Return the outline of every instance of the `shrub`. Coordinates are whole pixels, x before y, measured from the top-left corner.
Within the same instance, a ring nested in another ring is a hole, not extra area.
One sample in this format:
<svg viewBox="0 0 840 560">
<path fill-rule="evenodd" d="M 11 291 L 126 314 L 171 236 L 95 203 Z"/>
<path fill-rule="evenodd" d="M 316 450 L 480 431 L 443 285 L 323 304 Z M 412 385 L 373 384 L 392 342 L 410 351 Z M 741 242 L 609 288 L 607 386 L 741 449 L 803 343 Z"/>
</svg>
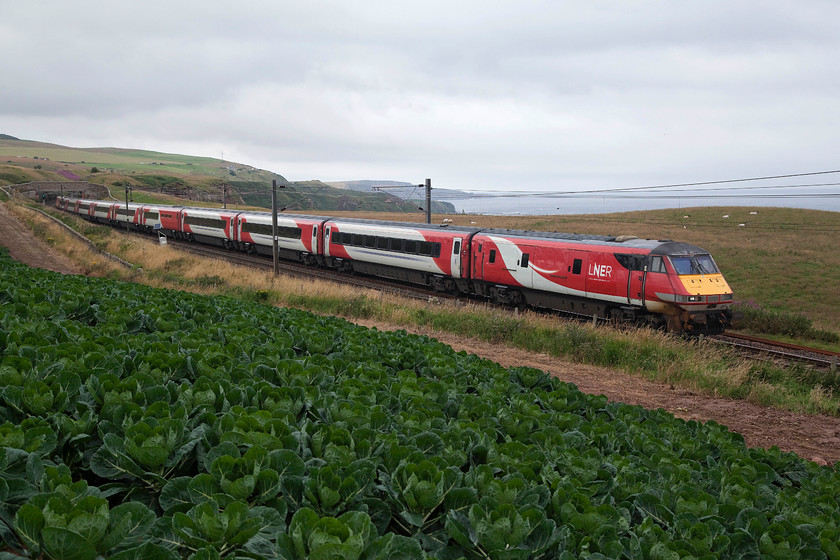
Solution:
<svg viewBox="0 0 840 560">
<path fill-rule="evenodd" d="M 737 327 L 760 333 L 791 336 L 792 337 L 807 337 L 809 332 L 813 332 L 812 321 L 803 315 L 771 310 L 765 308 L 753 302 L 737 303 L 733 308 L 734 311 L 740 311 L 743 316 Z"/>
</svg>

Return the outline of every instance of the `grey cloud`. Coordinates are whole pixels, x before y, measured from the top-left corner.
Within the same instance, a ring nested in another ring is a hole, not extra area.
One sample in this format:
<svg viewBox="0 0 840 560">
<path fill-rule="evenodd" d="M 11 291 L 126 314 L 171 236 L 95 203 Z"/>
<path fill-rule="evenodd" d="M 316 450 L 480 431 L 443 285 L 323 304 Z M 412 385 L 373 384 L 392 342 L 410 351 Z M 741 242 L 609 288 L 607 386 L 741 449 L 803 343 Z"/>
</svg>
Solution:
<svg viewBox="0 0 840 560">
<path fill-rule="evenodd" d="M 156 0 L 134 4 L 81 0 L 38 9 L 23 3 L 4 3 L 0 27 L 0 74 L 5 77 L 0 96 L 0 133 L 83 146 L 102 144 L 165 150 L 168 145 L 190 153 L 239 152 L 242 161 L 270 168 L 290 178 L 350 179 L 433 173 L 455 186 L 595 184 L 665 177 L 700 179 L 830 166 L 837 141 L 838 38 L 834 28 L 840 5 L 823 0 L 748 2 L 597 1 L 589 2 L 463 0 L 458 2 L 243 1 L 233 4 Z"/>
</svg>

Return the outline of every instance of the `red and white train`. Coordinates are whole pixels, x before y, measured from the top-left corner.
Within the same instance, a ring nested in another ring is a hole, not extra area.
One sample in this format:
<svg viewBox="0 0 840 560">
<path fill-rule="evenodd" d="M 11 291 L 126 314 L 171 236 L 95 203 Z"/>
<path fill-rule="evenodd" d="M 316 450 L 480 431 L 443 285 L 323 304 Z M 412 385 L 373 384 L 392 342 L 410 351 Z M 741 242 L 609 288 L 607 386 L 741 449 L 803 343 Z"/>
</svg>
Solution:
<svg viewBox="0 0 840 560">
<path fill-rule="evenodd" d="M 485 297 L 497 303 L 551 309 L 607 319 L 639 322 L 681 333 L 721 333 L 731 323 L 733 293 L 708 252 L 694 245 L 664 240 L 464 227 L 301 215 L 279 214 L 277 234 L 279 257 L 313 265 L 366 274 L 432 287 L 440 291 Z M 58 197 L 55 206 L 94 221 L 252 252 L 272 255 L 272 213 L 116 202 Z"/>
</svg>

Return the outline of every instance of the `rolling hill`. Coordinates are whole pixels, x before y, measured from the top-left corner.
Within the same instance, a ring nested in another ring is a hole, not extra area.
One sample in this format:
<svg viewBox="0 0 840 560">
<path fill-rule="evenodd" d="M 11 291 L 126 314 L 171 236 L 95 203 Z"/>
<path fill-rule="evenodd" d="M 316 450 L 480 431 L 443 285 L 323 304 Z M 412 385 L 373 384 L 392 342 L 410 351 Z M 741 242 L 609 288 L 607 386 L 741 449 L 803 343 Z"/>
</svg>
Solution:
<svg viewBox="0 0 840 560">
<path fill-rule="evenodd" d="M 362 211 L 418 212 L 417 204 L 389 194 L 336 188 L 319 181 L 290 182 L 281 175 L 245 164 L 213 158 L 119 148 L 77 148 L 42 142 L 22 140 L 6 134 L 0 134 L 0 185 L 10 185 L 38 181 L 88 181 L 121 191 L 127 188 L 152 194 L 171 195 L 197 201 L 222 203 L 224 196 L 228 203 L 271 208 L 271 182 L 276 179 L 278 186 L 278 206 L 299 212 Z M 451 203 L 433 202 L 433 213 L 451 213 L 455 211 Z"/>
</svg>

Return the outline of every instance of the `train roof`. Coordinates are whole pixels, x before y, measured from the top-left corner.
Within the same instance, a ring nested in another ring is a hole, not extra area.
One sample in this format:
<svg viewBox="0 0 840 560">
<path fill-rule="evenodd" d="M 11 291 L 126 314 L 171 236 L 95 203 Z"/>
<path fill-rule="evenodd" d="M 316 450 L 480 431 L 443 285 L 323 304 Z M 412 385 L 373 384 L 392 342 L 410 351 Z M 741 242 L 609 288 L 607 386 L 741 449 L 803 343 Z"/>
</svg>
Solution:
<svg viewBox="0 0 840 560">
<path fill-rule="evenodd" d="M 441 224 L 432 224 L 356 218 L 336 217 L 283 213 L 279 215 L 289 218 L 363 224 L 379 226 L 408 227 L 418 229 L 461 232 L 467 234 L 474 233 L 482 235 L 491 235 L 521 239 L 539 239 L 553 241 L 631 248 L 646 250 L 655 255 L 667 255 L 682 256 L 708 254 L 706 250 L 694 245 L 670 240 L 661 240 L 645 239 L 630 235 L 621 235 L 617 236 L 520 230 L 495 228 L 484 228 L 469 226 L 460 226 L 447 223 Z M 263 215 L 271 216 L 271 212 L 252 210 L 229 210 L 207 207 L 197 207 L 156 204 L 143 204 L 143 206 L 155 206 L 159 208 L 210 211 L 228 211 L 236 214 Z M 117 201 L 106 201 L 65 197 L 70 201 L 101 202 L 125 204 Z M 130 202 L 131 207 L 139 204 Z"/>
<path fill-rule="evenodd" d="M 553 241 L 600 245 L 613 245 L 619 247 L 629 247 L 652 250 L 664 243 L 670 242 L 670 240 L 658 240 L 644 239 L 629 235 L 612 236 L 587 234 L 533 231 L 497 229 L 481 229 L 481 235 L 492 235 L 528 239 L 541 239 Z"/>
<path fill-rule="evenodd" d="M 697 246 L 686 243 L 669 241 L 661 244 L 651 252 L 651 254 L 658 255 L 681 256 L 687 256 L 704 255 L 709 254 L 709 252 Z"/>
<path fill-rule="evenodd" d="M 448 231 L 454 231 L 466 233 L 471 233 L 483 231 L 482 228 L 467 226 L 459 226 L 447 223 L 445 224 L 434 224 L 379 220 L 355 218 L 334 217 L 328 219 L 333 222 L 342 222 L 380 226 L 408 227 L 418 229 Z"/>
</svg>

